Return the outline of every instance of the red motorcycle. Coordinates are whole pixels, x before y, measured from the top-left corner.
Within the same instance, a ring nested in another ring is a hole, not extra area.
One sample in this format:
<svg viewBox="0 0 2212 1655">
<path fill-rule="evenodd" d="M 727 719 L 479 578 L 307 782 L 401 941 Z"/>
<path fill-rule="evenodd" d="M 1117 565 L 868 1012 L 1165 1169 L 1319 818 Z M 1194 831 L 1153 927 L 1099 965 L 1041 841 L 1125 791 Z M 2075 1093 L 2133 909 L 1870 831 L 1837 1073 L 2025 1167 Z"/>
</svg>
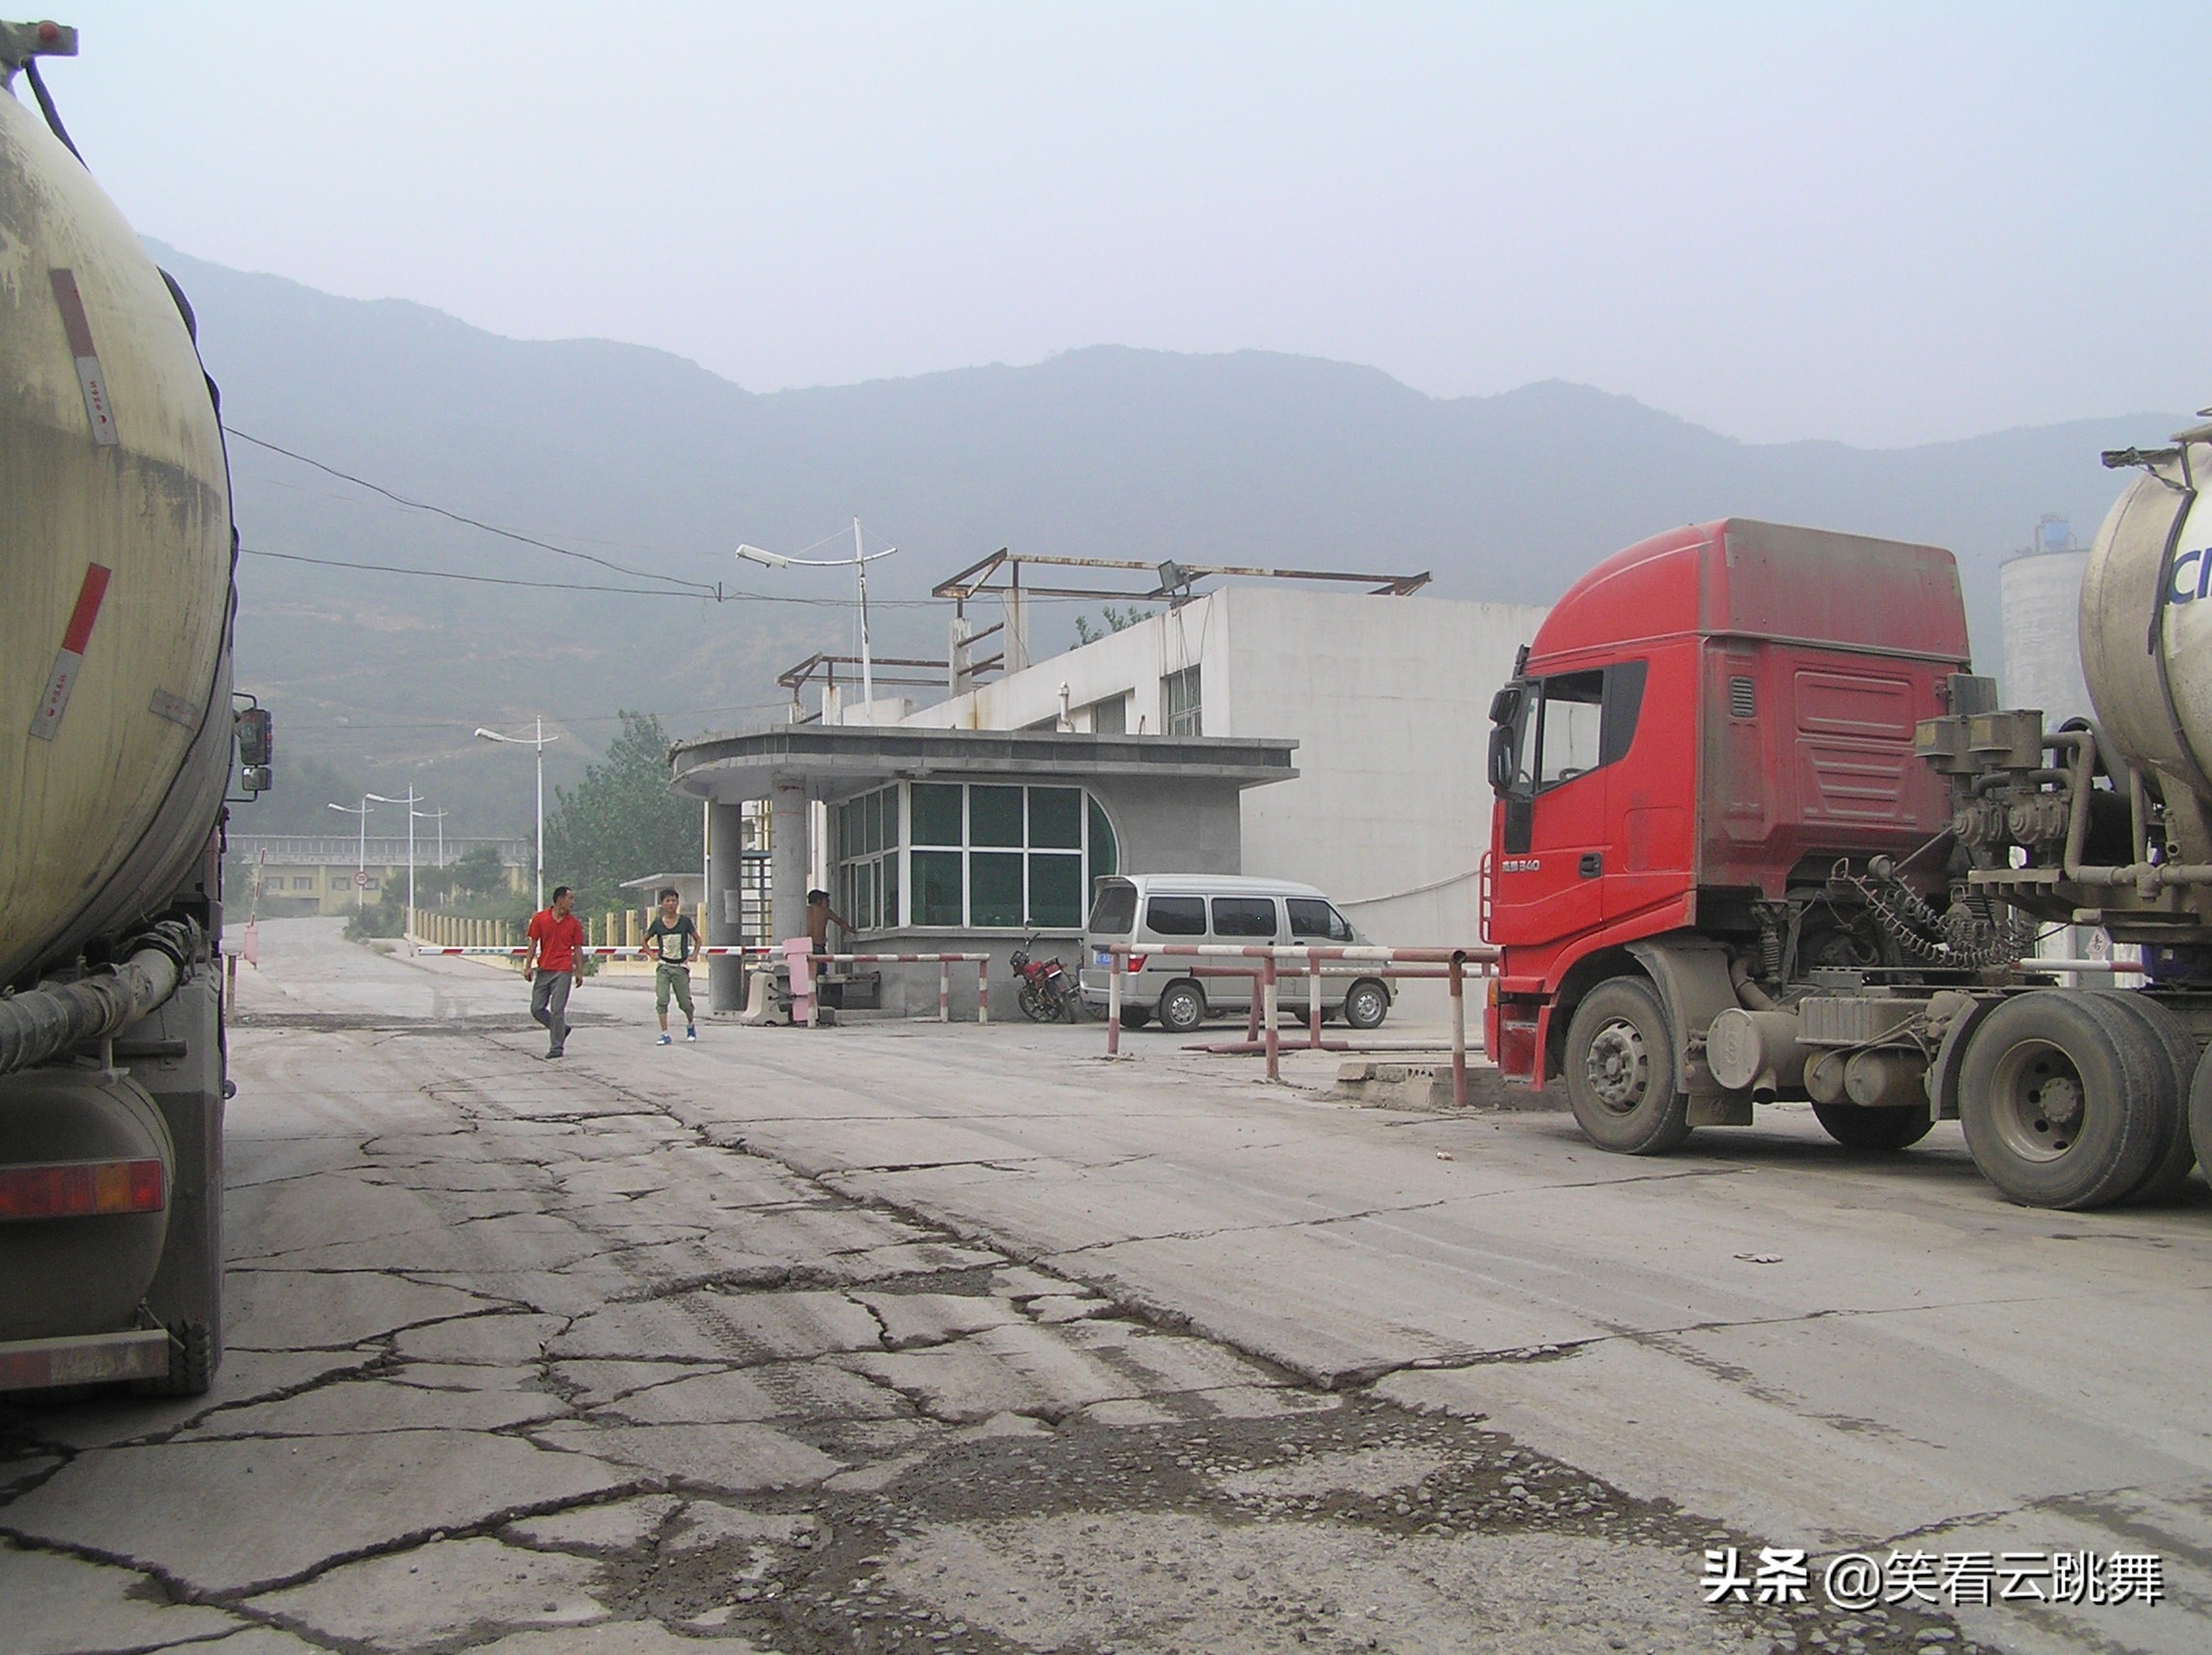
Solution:
<svg viewBox="0 0 2212 1655">
<path fill-rule="evenodd" d="M 1033 1022 L 1080 1021 L 1082 1014 L 1080 995 L 1076 982 L 1058 958 L 1034 960 L 1030 951 L 1037 936 L 1034 930 L 1009 956 L 1009 965 L 1019 980 L 1017 999 L 1022 1013 Z"/>
</svg>

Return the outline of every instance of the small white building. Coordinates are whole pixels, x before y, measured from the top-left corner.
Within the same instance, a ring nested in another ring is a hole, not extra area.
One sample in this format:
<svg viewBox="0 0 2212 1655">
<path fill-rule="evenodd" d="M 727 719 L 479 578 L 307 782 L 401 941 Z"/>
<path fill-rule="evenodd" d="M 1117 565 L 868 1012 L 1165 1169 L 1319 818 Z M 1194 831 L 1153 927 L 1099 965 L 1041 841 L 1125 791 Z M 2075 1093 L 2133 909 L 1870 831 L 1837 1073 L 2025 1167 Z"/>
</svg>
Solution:
<svg viewBox="0 0 2212 1655">
<path fill-rule="evenodd" d="M 978 731 L 1061 730 L 1084 733 L 1291 739 L 1297 742 L 1297 777 L 1251 791 L 1241 804 L 1242 872 L 1307 882 L 1328 892 L 1372 938 L 1408 946 L 1474 941 L 1479 935 L 1479 865 L 1488 842 L 1492 797 L 1486 776 L 1487 705 L 1545 615 L 1543 608 L 1412 595 L 1351 595 L 1259 583 L 1227 585 L 1109 635 L 904 717 L 907 725 Z"/>
</svg>

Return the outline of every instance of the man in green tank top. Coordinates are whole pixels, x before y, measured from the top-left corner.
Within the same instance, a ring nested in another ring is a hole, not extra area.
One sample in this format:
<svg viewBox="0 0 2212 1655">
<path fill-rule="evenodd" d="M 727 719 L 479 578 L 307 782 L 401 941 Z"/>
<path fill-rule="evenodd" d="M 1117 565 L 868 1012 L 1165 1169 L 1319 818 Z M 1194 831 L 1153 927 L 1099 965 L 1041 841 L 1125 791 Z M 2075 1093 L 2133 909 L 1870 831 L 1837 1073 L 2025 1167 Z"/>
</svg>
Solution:
<svg viewBox="0 0 2212 1655">
<path fill-rule="evenodd" d="M 655 960 L 655 1003 L 659 1029 L 658 1045 L 672 1044 L 667 1023 L 671 997 L 680 1005 L 685 1020 L 685 1040 L 697 1040 L 689 966 L 700 944 L 693 918 L 680 915 L 681 895 L 675 887 L 663 887 L 658 894 L 658 910 L 648 926 L 641 952 Z"/>
</svg>

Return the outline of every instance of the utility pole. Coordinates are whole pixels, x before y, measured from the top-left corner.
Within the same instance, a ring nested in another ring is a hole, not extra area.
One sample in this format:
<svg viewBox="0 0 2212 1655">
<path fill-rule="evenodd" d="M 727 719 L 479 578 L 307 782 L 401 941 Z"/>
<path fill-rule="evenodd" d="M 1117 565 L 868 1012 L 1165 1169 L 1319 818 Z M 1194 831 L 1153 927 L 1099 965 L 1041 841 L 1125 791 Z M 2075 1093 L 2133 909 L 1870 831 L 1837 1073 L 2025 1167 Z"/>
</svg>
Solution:
<svg viewBox="0 0 2212 1655">
<path fill-rule="evenodd" d="M 360 830 L 357 854 L 357 877 L 355 883 L 357 901 L 357 915 L 362 912 L 364 904 L 365 881 L 365 818 L 370 812 L 369 802 L 370 796 L 364 794 L 361 805 L 350 807 L 333 802 L 326 806 L 334 810 L 358 815 Z"/>
<path fill-rule="evenodd" d="M 410 794 L 403 798 L 393 798 L 371 794 L 364 796 L 368 799 L 405 805 L 408 810 L 408 896 L 406 930 L 411 939 L 413 921 L 416 909 L 415 854 L 415 819 L 419 812 L 414 807 L 422 800 L 410 784 Z"/>
<path fill-rule="evenodd" d="M 558 734 L 549 738 L 543 733 L 541 716 L 535 720 L 535 738 L 510 737 L 480 726 L 474 733 L 476 738 L 503 743 L 534 745 L 537 753 L 537 798 L 536 901 L 538 910 L 544 909 L 544 879 L 543 748 L 550 740 L 559 739 Z"/>
</svg>

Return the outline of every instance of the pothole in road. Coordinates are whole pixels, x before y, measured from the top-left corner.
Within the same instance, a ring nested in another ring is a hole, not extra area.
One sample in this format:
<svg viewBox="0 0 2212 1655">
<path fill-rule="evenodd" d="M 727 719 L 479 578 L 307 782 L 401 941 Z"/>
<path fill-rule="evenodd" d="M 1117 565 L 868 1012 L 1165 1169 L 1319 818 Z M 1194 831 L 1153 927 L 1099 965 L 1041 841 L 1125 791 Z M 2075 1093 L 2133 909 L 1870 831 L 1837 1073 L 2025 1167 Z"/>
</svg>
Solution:
<svg viewBox="0 0 2212 1655">
<path fill-rule="evenodd" d="M 1447 1655 L 1472 1650 L 1607 1655 L 1614 1651 L 1798 1650 L 1833 1655 L 1887 1655 L 1928 1645 L 1971 1651 L 1946 1620 L 1899 1606 L 1849 1614 L 1817 1604 L 1706 1606 L 1699 1582 L 1708 1545 L 1758 1546 L 1661 1503 L 1641 1502 L 1468 1420 L 1410 1413 L 1374 1398 L 1349 1398 L 1333 1408 L 1266 1418 L 1118 1427 L 1082 1419 L 940 1447 L 881 1491 L 757 1500 L 728 1540 L 687 1550 L 644 1547 L 614 1562 L 598 1595 L 613 1609 L 695 1633 L 734 1635 L 789 1653 L 950 1651 L 988 1655 L 1212 1655 L 1216 1652 Z M 810 1520 L 788 1543 L 767 1539 L 760 1517 Z"/>
</svg>

